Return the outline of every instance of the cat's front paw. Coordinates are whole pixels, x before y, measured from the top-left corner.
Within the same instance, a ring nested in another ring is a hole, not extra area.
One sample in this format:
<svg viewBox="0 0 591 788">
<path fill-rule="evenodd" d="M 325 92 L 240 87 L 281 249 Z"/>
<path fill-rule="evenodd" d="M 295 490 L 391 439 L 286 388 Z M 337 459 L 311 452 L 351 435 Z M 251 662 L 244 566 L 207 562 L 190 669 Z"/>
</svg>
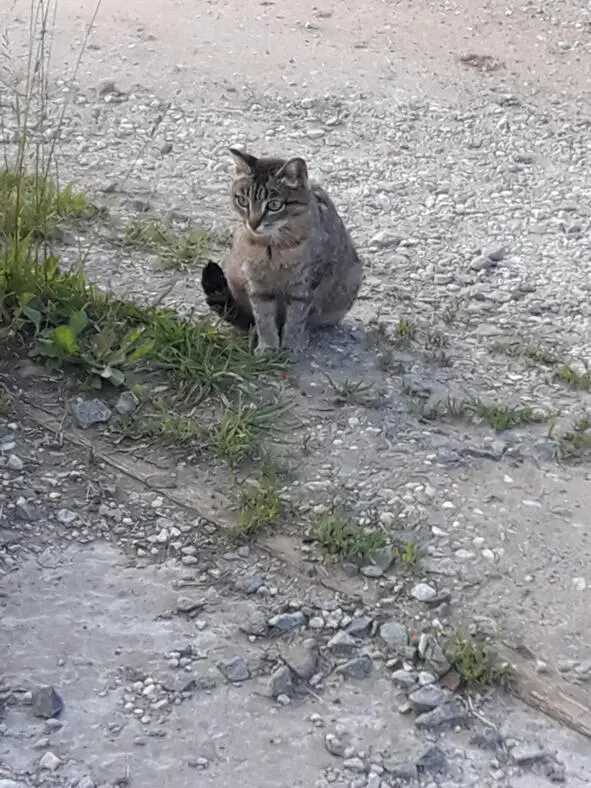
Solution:
<svg viewBox="0 0 591 788">
<path fill-rule="evenodd" d="M 279 352 L 279 348 L 278 344 L 271 344 L 259 341 L 257 345 L 254 350 L 254 355 L 258 357 L 267 356 Z"/>
<path fill-rule="evenodd" d="M 280 349 L 293 359 L 295 359 L 302 355 L 309 345 L 309 336 L 303 333 L 296 336 L 290 336 L 284 337 Z"/>
</svg>

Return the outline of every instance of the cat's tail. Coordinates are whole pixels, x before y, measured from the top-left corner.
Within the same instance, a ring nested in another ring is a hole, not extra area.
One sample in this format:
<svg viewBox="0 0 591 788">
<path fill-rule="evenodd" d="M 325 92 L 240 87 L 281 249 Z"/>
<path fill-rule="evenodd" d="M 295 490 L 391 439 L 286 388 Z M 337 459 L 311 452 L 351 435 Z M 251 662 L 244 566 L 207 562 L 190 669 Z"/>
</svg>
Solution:
<svg viewBox="0 0 591 788">
<path fill-rule="evenodd" d="M 254 324 L 253 317 L 240 307 L 232 295 L 225 275 L 222 269 L 217 263 L 209 261 L 202 270 L 201 282 L 208 306 L 218 315 L 227 322 L 243 330 L 247 330 Z"/>
</svg>

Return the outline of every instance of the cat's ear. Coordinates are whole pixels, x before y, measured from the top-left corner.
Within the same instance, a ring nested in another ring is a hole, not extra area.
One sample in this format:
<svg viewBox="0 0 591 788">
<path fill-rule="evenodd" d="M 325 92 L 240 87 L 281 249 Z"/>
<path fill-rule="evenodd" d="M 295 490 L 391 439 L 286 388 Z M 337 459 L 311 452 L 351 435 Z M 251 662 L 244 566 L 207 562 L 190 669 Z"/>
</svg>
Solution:
<svg viewBox="0 0 591 788">
<path fill-rule="evenodd" d="M 247 153 L 234 148 L 230 148 L 229 151 L 234 160 L 236 168 L 236 174 L 251 174 L 255 167 L 257 162 L 257 158 Z"/>
<path fill-rule="evenodd" d="M 286 162 L 276 174 L 277 179 L 281 180 L 290 188 L 296 188 L 307 187 L 308 183 L 308 172 L 306 162 L 301 158 L 293 158 Z"/>
</svg>

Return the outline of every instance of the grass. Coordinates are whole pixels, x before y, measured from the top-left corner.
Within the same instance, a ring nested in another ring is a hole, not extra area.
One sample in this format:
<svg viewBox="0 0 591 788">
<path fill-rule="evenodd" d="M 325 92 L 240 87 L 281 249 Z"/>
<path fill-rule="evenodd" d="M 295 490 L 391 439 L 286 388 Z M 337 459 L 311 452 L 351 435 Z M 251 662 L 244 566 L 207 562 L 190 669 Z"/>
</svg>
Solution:
<svg viewBox="0 0 591 788">
<path fill-rule="evenodd" d="M 483 422 L 496 431 L 505 431 L 520 426 L 543 422 L 547 418 L 539 414 L 530 407 L 512 407 L 504 405 L 494 404 L 487 404 L 479 400 L 475 400 L 467 405 L 468 411 L 475 420 Z"/>
<path fill-rule="evenodd" d="M 279 474 L 278 469 L 269 456 L 265 455 L 263 459 L 260 479 L 255 483 L 250 483 L 242 486 L 239 493 L 238 508 L 238 520 L 237 529 L 240 534 L 250 536 L 259 531 L 276 524 L 282 515 L 284 508 L 277 489 Z"/>
<path fill-rule="evenodd" d="M 563 364 L 554 372 L 554 380 L 563 383 L 572 388 L 578 390 L 591 390 L 591 372 L 586 368 L 585 373 L 580 373 L 575 370 L 568 364 Z"/>
<path fill-rule="evenodd" d="M 365 529 L 353 522 L 345 515 L 333 511 L 318 516 L 313 525 L 313 534 L 323 553 L 324 560 L 335 559 L 342 561 L 362 561 L 387 548 L 388 544 L 386 537 L 381 531 Z"/>
<path fill-rule="evenodd" d="M 518 342 L 511 343 L 497 343 L 492 346 L 492 351 L 512 357 L 518 357 L 522 356 L 529 359 L 532 363 L 554 369 L 553 380 L 577 390 L 591 390 L 591 372 L 587 363 L 583 362 L 584 371 L 580 372 L 576 370 L 569 364 L 562 361 L 555 351 L 542 345 L 533 345 L 524 347 Z"/>
<path fill-rule="evenodd" d="M 399 320 L 395 328 L 395 336 L 398 341 L 402 343 L 408 343 L 416 336 L 416 326 L 410 318 L 402 316 Z"/>
<path fill-rule="evenodd" d="M 395 549 L 395 554 L 405 568 L 411 570 L 415 571 L 420 567 L 420 563 L 423 557 L 423 552 L 419 546 L 412 542 L 407 542 L 402 546 Z"/>
<path fill-rule="evenodd" d="M 513 667 L 508 663 L 499 661 L 498 657 L 492 647 L 472 637 L 468 638 L 457 632 L 450 643 L 448 656 L 453 669 L 461 676 L 463 684 L 470 689 L 482 687 L 500 686 L 506 689 L 510 687 L 514 681 L 515 675 Z"/>
<path fill-rule="evenodd" d="M 57 237 L 61 221 L 83 218 L 91 218 L 96 211 L 84 195 L 75 192 L 72 186 L 68 185 L 61 191 L 50 181 L 39 174 L 27 174 L 0 168 L 0 240 L 6 242 L 18 235 L 22 238 L 30 236 L 37 240 L 49 241 Z"/>
<path fill-rule="evenodd" d="M 264 434 L 268 434 L 275 429 L 278 421 L 286 412 L 287 406 L 276 399 L 265 402 L 246 401 L 242 398 L 238 398 L 234 403 L 225 399 L 225 407 L 218 420 L 209 430 L 209 436 L 213 447 L 217 453 L 228 461 L 230 465 L 236 466 L 248 459 L 252 459 L 261 452 L 261 439 Z"/>
<path fill-rule="evenodd" d="M 528 359 L 537 364 L 551 367 L 559 363 L 559 359 L 554 352 L 542 346 L 530 346 L 525 349 L 524 354 Z"/>
<path fill-rule="evenodd" d="M 129 223 L 124 231 L 123 244 L 125 248 L 147 251 L 158 256 L 162 267 L 166 269 L 174 268 L 179 269 L 189 268 L 204 263 L 208 258 L 213 249 L 223 248 L 229 240 L 226 236 L 213 233 L 203 229 L 196 228 L 181 232 L 168 225 L 160 219 L 136 219 Z"/>
<path fill-rule="evenodd" d="M 467 399 L 458 399 L 450 397 L 445 401 L 439 401 L 421 410 L 421 417 L 429 421 L 441 418 L 468 419 L 475 423 L 485 424 L 496 432 L 500 432 L 527 425 L 541 423 L 548 420 L 548 416 L 541 413 L 528 406 L 512 406 L 496 403 L 487 403 L 477 398 Z"/>
<path fill-rule="evenodd" d="M 362 380 L 355 381 L 347 379 L 340 383 L 331 378 L 328 374 L 324 373 L 324 376 L 327 380 L 333 392 L 333 402 L 337 405 L 359 405 L 366 406 L 372 403 L 374 399 L 371 395 L 372 388 L 371 385 Z"/>
<path fill-rule="evenodd" d="M 179 268 L 188 267 L 203 263 L 208 257 L 211 245 L 210 235 L 204 229 L 192 229 L 185 232 L 179 232 L 168 226 L 159 219 L 139 219 L 133 221 L 124 229 L 123 244 L 126 248 L 143 250 L 158 255 L 164 268 Z"/>
<path fill-rule="evenodd" d="M 591 419 L 587 414 L 576 421 L 570 430 L 557 437 L 557 447 L 556 451 L 558 459 L 569 461 L 582 461 L 591 458 Z"/>
</svg>

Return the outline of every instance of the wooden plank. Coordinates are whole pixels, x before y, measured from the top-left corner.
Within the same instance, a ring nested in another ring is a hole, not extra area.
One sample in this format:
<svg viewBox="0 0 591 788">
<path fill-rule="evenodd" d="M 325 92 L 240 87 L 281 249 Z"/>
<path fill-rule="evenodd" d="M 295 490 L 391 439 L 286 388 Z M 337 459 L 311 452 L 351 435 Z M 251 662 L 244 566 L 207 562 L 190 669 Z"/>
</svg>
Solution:
<svg viewBox="0 0 591 788">
<path fill-rule="evenodd" d="M 586 737 L 591 739 L 591 693 L 587 685 L 575 685 L 568 682 L 558 673 L 551 670 L 543 674 L 537 673 L 533 663 L 505 642 L 498 650 L 500 658 L 509 662 L 516 668 L 516 682 L 511 693 L 533 709 L 540 711 L 553 719 Z"/>
</svg>

